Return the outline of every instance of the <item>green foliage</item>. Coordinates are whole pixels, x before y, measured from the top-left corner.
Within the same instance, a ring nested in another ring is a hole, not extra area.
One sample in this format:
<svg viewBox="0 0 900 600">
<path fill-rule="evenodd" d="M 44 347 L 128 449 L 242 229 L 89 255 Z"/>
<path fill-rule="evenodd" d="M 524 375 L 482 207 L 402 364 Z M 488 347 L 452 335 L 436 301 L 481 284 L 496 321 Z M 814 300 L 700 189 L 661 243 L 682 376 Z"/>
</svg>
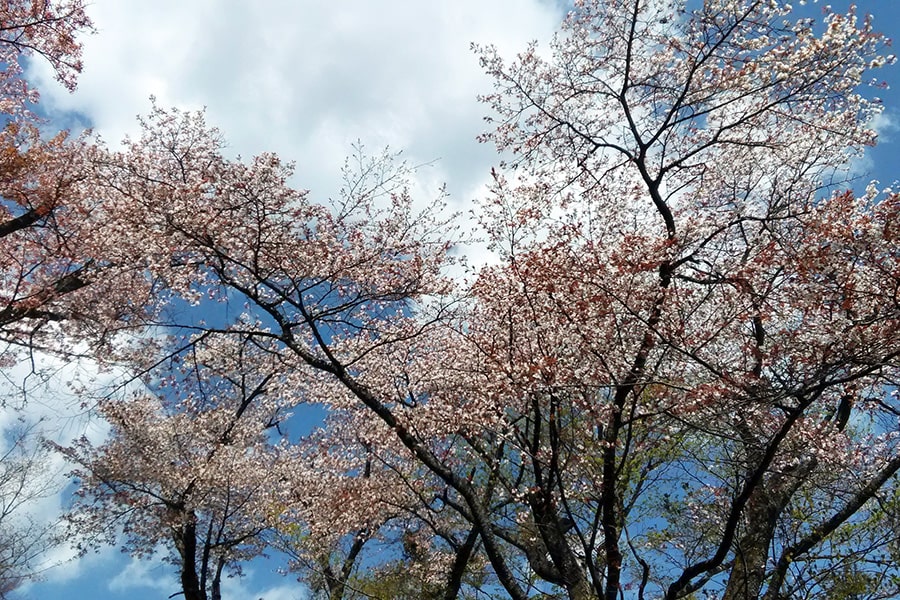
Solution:
<svg viewBox="0 0 900 600">
<path fill-rule="evenodd" d="M 398 560 L 382 566 L 375 570 L 359 573 L 352 577 L 349 582 L 344 596 L 345 600 L 361 600 L 365 599 L 382 600 L 437 600 L 443 597 L 444 590 L 442 585 L 423 580 L 415 567 L 411 562 L 404 560 Z"/>
</svg>

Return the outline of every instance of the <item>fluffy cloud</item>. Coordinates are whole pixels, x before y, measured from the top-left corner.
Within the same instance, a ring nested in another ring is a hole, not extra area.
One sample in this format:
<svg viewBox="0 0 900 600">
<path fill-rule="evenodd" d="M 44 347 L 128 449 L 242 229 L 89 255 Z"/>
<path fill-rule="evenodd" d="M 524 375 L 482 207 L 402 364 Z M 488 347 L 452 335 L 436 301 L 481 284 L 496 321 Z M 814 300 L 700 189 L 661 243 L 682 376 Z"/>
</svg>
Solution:
<svg viewBox="0 0 900 600">
<path fill-rule="evenodd" d="M 263 575 L 258 576 L 254 573 L 248 573 L 247 577 L 227 579 L 223 582 L 223 598 L 230 600 L 248 599 L 253 600 L 308 600 L 310 595 L 306 587 L 290 578 L 283 578 L 275 579 L 271 576 L 267 577 Z"/>
<path fill-rule="evenodd" d="M 493 43 L 511 55 L 534 39 L 548 40 L 562 16 L 557 5 L 547 0 L 499 0 L 488 3 L 472 0 L 447 3 L 406 0 L 325 2 L 264 0 L 253 3 L 169 0 L 143 3 L 96 0 L 89 9 L 99 32 L 86 40 L 83 75 L 73 96 L 53 84 L 45 65 L 35 65 L 46 104 L 55 110 L 74 111 L 107 139 L 114 142 L 135 128 L 134 116 L 147 110 L 151 93 L 163 104 L 191 108 L 207 106 L 210 120 L 221 128 L 237 153 L 248 155 L 270 149 L 298 163 L 298 183 L 323 198 L 335 192 L 338 169 L 357 138 L 374 150 L 386 145 L 404 150 L 412 163 L 438 162 L 427 176 L 432 182 L 447 181 L 453 198 L 464 203 L 479 193 L 494 156 L 492 148 L 478 145 L 473 138 L 482 131 L 483 109 L 475 95 L 490 90 L 491 82 L 482 74 L 469 43 Z"/>
<path fill-rule="evenodd" d="M 151 593 L 156 597 L 167 596 L 178 587 L 177 568 L 161 559 L 167 553 L 161 547 L 154 556 L 145 560 L 130 559 L 120 571 L 108 583 L 108 590 L 118 595 L 129 595 Z M 222 595 L 225 600 L 308 600 L 309 593 L 306 587 L 289 577 L 285 577 L 271 570 L 257 569 L 245 569 L 243 577 L 226 577 L 222 582 Z"/>
<path fill-rule="evenodd" d="M 28 529 L 30 540 L 43 540 L 49 544 L 66 502 L 67 471 L 71 468 L 60 455 L 42 446 L 42 439 L 65 445 L 71 444 L 74 439 L 85 436 L 96 444 L 107 436 L 108 424 L 93 417 L 81 391 L 87 387 L 94 390 L 112 389 L 120 385 L 112 371 L 101 372 L 95 364 L 87 360 L 67 360 L 35 352 L 21 357 L 19 363 L 0 371 L 0 456 L 4 456 L 23 431 L 27 432 L 20 442 L 25 453 L 33 462 L 23 489 L 18 491 L 18 498 L 27 500 L 3 518 L 3 526 Z M 32 564 L 33 570 L 52 582 L 59 582 L 73 579 L 97 561 L 73 561 L 78 552 L 66 544 L 52 546 Z M 4 483 L 2 503 L 9 503 L 17 498 L 8 486 L 14 482 Z"/>
<path fill-rule="evenodd" d="M 116 594 L 123 595 L 137 588 L 146 588 L 167 595 L 178 587 L 174 571 L 174 567 L 161 559 L 165 554 L 165 550 L 160 549 L 153 558 L 144 560 L 131 559 L 119 573 L 109 581 L 108 589 Z"/>
</svg>

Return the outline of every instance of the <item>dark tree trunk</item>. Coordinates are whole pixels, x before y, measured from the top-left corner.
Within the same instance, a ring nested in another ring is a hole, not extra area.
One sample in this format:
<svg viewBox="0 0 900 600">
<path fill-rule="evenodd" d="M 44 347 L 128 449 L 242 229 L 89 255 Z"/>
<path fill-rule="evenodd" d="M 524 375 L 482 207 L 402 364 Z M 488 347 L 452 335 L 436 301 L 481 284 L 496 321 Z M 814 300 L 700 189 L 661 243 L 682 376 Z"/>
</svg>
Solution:
<svg viewBox="0 0 900 600">
<path fill-rule="evenodd" d="M 174 538 L 175 544 L 181 558 L 181 572 L 180 576 L 184 600 L 207 600 L 206 595 L 201 585 L 197 572 L 196 551 L 197 547 L 196 524 L 195 516 L 191 513 L 185 516 L 183 524 L 174 531 Z"/>
<path fill-rule="evenodd" d="M 773 541 L 778 520 L 794 493 L 815 467 L 817 461 L 813 460 L 795 469 L 791 474 L 781 473 L 774 475 L 756 490 L 748 502 L 746 512 L 746 533 L 740 537 L 735 545 L 735 562 L 730 572 L 727 586 L 722 600 L 756 600 L 760 597 L 767 578 L 768 554 Z"/>
<path fill-rule="evenodd" d="M 456 550 L 454 562 L 448 577 L 448 581 L 447 586 L 444 592 L 444 600 L 456 600 L 462 584 L 462 579 L 474 549 L 478 540 L 479 532 L 477 528 L 473 528 L 462 545 Z"/>
<path fill-rule="evenodd" d="M 216 568 L 214 577 L 212 581 L 211 596 L 211 600 L 221 600 L 221 578 L 225 562 L 223 558 L 219 558 L 216 564 Z"/>
</svg>

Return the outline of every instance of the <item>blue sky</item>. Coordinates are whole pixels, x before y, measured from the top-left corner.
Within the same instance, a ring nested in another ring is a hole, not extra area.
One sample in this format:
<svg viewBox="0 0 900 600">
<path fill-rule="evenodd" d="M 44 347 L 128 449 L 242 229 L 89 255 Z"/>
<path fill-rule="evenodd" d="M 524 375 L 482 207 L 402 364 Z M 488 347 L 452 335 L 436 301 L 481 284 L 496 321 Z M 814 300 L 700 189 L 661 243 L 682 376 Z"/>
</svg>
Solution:
<svg viewBox="0 0 900 600">
<path fill-rule="evenodd" d="M 493 42 L 510 57 L 531 39 L 548 40 L 559 20 L 558 3 L 547 0 L 456 0 L 452 3 L 397 0 L 331 2 L 259 0 L 255 2 L 219 2 L 215 0 L 93 0 L 89 9 L 99 32 L 86 40 L 83 76 L 74 95 L 61 90 L 41 63 L 33 70 L 47 110 L 88 126 L 113 143 L 136 128 L 135 116 L 150 109 L 149 96 L 156 95 L 161 106 L 207 107 L 209 121 L 221 128 L 235 153 L 247 156 L 269 149 L 297 162 L 297 185 L 312 190 L 314 199 L 335 195 L 341 161 L 357 139 L 370 147 L 403 149 L 410 163 L 436 163 L 421 172 L 418 192 L 428 196 L 446 181 L 454 208 L 465 209 L 472 198 L 481 195 L 495 157 L 490 147 L 475 143 L 485 109 L 474 98 L 490 86 L 469 49 L 469 42 Z M 19 591 L 19 599 L 64 598 L 78 600 L 128 597 L 132 600 L 161 599 L 179 590 L 174 568 L 158 561 L 134 562 L 113 548 L 48 570 L 44 581 Z M 881 143 L 862 160 L 858 189 L 874 178 L 889 186 L 895 180 L 900 142 L 900 65 L 880 73 L 893 89 L 876 91 L 887 108 L 880 122 Z M 252 563 L 244 580 L 226 582 L 225 599 L 300 600 L 305 593 L 293 579 L 271 572 L 282 565 L 272 561 Z M 51 392 L 33 409 L 55 423 L 53 433 L 59 440 L 71 439 L 87 426 L 94 437 L 103 437 L 103 426 L 86 421 L 71 397 Z M 900 2 L 893 0 L 859 0 L 858 13 L 873 12 L 877 29 L 900 40 Z M 54 382 L 57 390 L 76 373 L 68 364 Z M 52 497 L 35 509 L 51 514 L 60 500 Z M 837 12 L 851 4 L 845 0 L 831 1 Z M 805 9 L 814 14 L 822 9 L 811 2 Z M 56 418 L 63 406 L 69 411 L 64 419 Z M 61 550 L 50 560 L 63 559 L 67 553 Z M 79 367 L 87 378 L 92 366 Z M 0 427 L 10 422 L 0 412 Z"/>
</svg>

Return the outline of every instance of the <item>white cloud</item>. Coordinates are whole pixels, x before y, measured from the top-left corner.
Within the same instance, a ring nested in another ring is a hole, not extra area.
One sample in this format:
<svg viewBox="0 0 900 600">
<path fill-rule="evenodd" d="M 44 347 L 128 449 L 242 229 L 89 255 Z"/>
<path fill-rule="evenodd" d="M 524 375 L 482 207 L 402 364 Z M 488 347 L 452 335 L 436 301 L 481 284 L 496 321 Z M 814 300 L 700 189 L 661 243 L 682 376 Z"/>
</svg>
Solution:
<svg viewBox="0 0 900 600">
<path fill-rule="evenodd" d="M 140 560 L 132 558 L 122 570 L 109 581 L 108 589 L 119 594 L 138 588 L 147 588 L 168 594 L 177 589 L 178 584 L 174 575 L 175 569 L 172 565 L 164 562 L 160 557 L 165 555 L 165 550 L 161 550 L 148 559 Z"/>
<path fill-rule="evenodd" d="M 0 412 L 0 429 L 6 430 L 21 418 L 30 423 L 40 423 L 39 430 L 47 439 L 63 444 L 85 434 L 93 441 L 101 441 L 106 433 L 106 427 L 91 417 L 89 406 L 82 392 L 88 386 L 98 390 L 114 383 L 116 376 L 111 372 L 101 372 L 97 365 L 90 360 L 66 359 L 36 352 L 30 355 L 22 357 L 14 366 L 0 370 L 0 397 L 3 401 L 3 408 Z"/>
<path fill-rule="evenodd" d="M 103 441 L 108 433 L 108 425 L 93 415 L 83 389 L 106 390 L 119 385 L 115 371 L 102 371 L 90 360 L 68 360 L 36 352 L 25 357 L 13 366 L 0 370 L 0 451 L 6 451 L 14 433 L 24 427 L 29 430 L 26 442 L 34 451 L 40 467 L 39 472 L 31 473 L 25 495 L 30 499 L 10 515 L 10 523 L 27 523 L 36 536 L 40 531 L 49 537 L 50 528 L 57 523 L 65 508 L 66 488 L 69 482 L 67 474 L 71 467 L 60 454 L 40 448 L 41 440 L 47 440 L 67 446 L 83 435 L 95 444 Z M 104 559 L 93 555 L 77 561 L 77 551 L 64 543 L 50 548 L 33 566 L 43 579 L 56 582 L 74 579 Z"/>
<path fill-rule="evenodd" d="M 117 548 L 110 547 L 104 548 L 97 552 L 88 554 L 82 557 L 78 557 L 74 550 L 69 546 L 61 545 L 48 552 L 44 561 L 46 568 L 40 575 L 41 580 L 53 584 L 68 584 L 87 574 L 89 576 L 101 566 L 119 559 L 121 555 Z"/>
<path fill-rule="evenodd" d="M 257 581 L 251 576 L 243 578 L 234 578 L 223 580 L 222 590 L 223 600 L 309 600 L 308 590 L 298 582 L 282 583 L 274 585 L 266 585 Z"/>
<path fill-rule="evenodd" d="M 146 3 L 98 0 L 89 7 L 99 33 L 85 40 L 84 69 L 76 94 L 70 96 L 49 81 L 46 65 L 38 65 L 45 102 L 58 109 L 78 111 L 87 117 L 107 140 L 116 141 L 126 132 L 135 130 L 134 115 L 148 110 L 147 96 L 155 94 L 163 106 L 208 107 L 210 121 L 221 127 L 235 151 L 248 156 L 269 149 L 298 162 L 298 185 L 312 189 L 318 198 L 333 195 L 339 167 L 357 138 L 373 149 L 386 145 L 405 150 L 411 162 L 420 163 L 439 159 L 432 179 L 447 181 L 455 200 L 466 203 L 477 192 L 493 160 L 493 148 L 477 144 L 473 138 L 483 130 L 482 119 L 485 109 L 474 96 L 491 88 L 469 48 L 470 42 L 493 43 L 511 55 L 532 39 L 549 39 L 561 16 L 553 2 L 534 0 L 461 0 L 451 3 L 405 0 L 325 2 L 262 0 L 254 3 L 168 0 Z"/>
<path fill-rule="evenodd" d="M 872 121 L 871 127 L 878 133 L 879 143 L 893 142 L 895 133 L 900 129 L 900 124 L 898 124 L 895 111 L 891 110 L 886 110 L 877 114 Z"/>
<path fill-rule="evenodd" d="M 151 590 L 167 596 L 179 588 L 177 568 L 161 559 L 166 553 L 165 549 L 159 548 L 151 558 L 140 560 L 131 558 L 118 574 L 109 581 L 107 588 L 116 595 L 139 594 Z M 308 590 L 300 583 L 270 572 L 256 569 L 245 569 L 243 577 L 224 577 L 222 581 L 222 594 L 224 600 L 309 600 Z"/>
</svg>

